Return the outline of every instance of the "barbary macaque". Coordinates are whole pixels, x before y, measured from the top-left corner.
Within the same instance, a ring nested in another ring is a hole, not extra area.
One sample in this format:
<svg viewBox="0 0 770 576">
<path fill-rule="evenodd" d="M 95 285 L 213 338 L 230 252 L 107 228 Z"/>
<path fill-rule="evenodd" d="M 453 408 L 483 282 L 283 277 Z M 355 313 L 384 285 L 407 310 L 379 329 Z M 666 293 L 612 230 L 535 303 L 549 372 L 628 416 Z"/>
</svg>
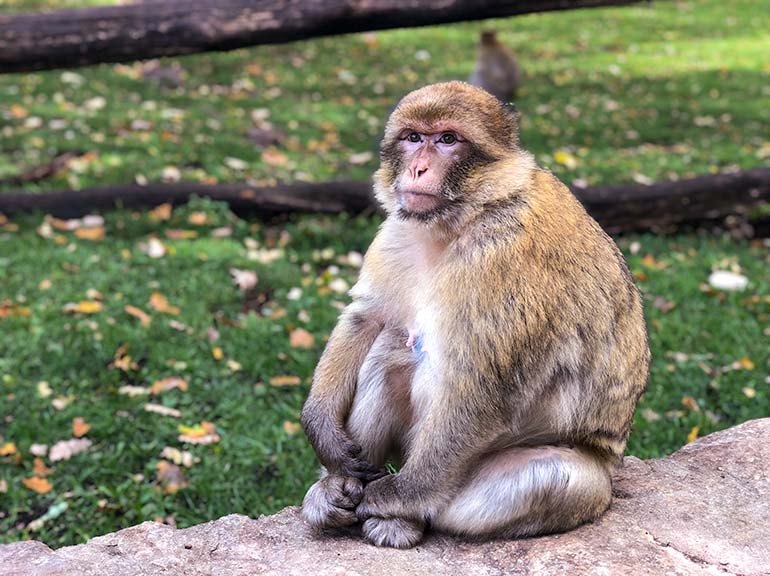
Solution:
<svg viewBox="0 0 770 576">
<path fill-rule="evenodd" d="M 508 103 L 513 100 L 520 86 L 521 72 L 516 58 L 513 52 L 499 41 L 495 31 L 488 30 L 481 32 L 476 63 L 469 77 L 469 83 L 484 89 L 502 101 Z"/>
<path fill-rule="evenodd" d="M 374 176 L 374 193 L 388 215 L 366 255 L 360 277 L 319 362 L 302 415 L 303 427 L 324 468 L 322 478 L 310 488 L 304 500 L 303 517 L 316 529 L 362 524 L 363 535 L 376 545 L 404 548 L 417 544 L 426 528 L 466 537 L 520 537 L 567 530 L 601 516 L 611 501 L 611 473 L 622 458 L 637 401 L 646 386 L 650 356 L 640 296 L 620 251 L 564 185 L 518 146 L 516 114 L 488 92 L 460 81 L 428 86 L 404 96 L 388 120 L 381 146 L 381 166 Z M 399 471 L 386 474 L 389 462 Z"/>
</svg>

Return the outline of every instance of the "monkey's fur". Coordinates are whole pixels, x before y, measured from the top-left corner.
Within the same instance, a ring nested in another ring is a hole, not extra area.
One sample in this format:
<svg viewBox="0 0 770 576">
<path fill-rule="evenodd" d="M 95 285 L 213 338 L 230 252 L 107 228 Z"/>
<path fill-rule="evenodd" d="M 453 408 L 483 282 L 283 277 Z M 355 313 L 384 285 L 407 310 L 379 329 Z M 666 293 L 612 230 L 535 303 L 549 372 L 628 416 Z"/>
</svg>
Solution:
<svg viewBox="0 0 770 576">
<path fill-rule="evenodd" d="M 491 30 L 481 32 L 478 50 L 478 55 L 474 68 L 469 77 L 469 83 L 482 88 L 494 95 L 503 102 L 508 103 L 515 98 L 516 94 L 520 87 L 521 79 L 521 71 L 514 53 L 497 39 L 496 32 Z"/>
<path fill-rule="evenodd" d="M 381 168 L 375 173 L 375 193 L 388 215 L 367 253 L 352 302 L 342 314 L 316 370 L 313 385 L 302 412 L 304 429 L 325 469 L 323 478 L 307 492 L 303 516 L 317 528 L 346 526 L 361 521 L 364 536 L 377 545 L 408 547 L 418 543 L 426 526 L 453 534 L 472 537 L 515 537 L 567 530 L 598 517 L 611 503 L 611 471 L 621 461 L 637 400 L 645 388 L 650 357 L 640 298 L 620 251 L 561 182 L 535 164 L 531 155 L 518 147 L 515 115 L 485 91 L 458 81 L 424 87 L 404 97 L 387 122 L 381 150 Z M 433 198 L 416 197 L 434 207 L 414 214 L 405 209 L 405 172 L 412 178 L 426 177 L 432 169 L 424 158 L 440 158 L 437 149 L 450 150 L 450 163 Z M 425 137 L 448 131 L 457 135 L 458 147 Z M 389 460 L 403 464 L 399 472 L 386 475 L 383 467 Z"/>
</svg>

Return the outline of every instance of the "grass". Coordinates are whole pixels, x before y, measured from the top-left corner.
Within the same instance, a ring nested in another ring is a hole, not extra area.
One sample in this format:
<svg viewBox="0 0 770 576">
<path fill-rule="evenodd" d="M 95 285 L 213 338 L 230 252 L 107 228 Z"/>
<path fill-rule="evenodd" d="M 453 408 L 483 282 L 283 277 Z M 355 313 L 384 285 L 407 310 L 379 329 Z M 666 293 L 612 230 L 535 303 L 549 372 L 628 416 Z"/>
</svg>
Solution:
<svg viewBox="0 0 770 576">
<path fill-rule="evenodd" d="M 314 366 L 346 296 L 334 290 L 354 282 L 357 270 L 345 255 L 365 250 L 377 227 L 377 218 L 301 217 L 271 227 L 234 218 L 222 205 L 200 200 L 161 220 L 146 213 L 115 211 L 105 215 L 105 239 L 94 241 L 45 225 L 43 215 L 20 216 L 0 229 L 0 449 L 0 542 L 36 537 L 53 546 L 67 545 L 151 518 L 186 526 L 235 512 L 257 515 L 299 503 L 316 470 L 314 454 L 295 424 Z M 770 7 L 768 2 L 710 0 L 697 3 L 664 2 L 632 8 L 535 15 L 515 19 L 343 37 L 177 59 L 182 85 L 173 88 L 142 77 L 140 64 L 0 77 L 0 179 L 70 149 L 89 153 L 52 178 L 27 188 L 31 191 L 164 178 L 219 182 L 367 178 L 377 162 L 359 153 L 373 151 L 389 110 L 401 94 L 424 83 L 468 75 L 477 31 L 493 25 L 520 56 L 526 79 L 520 99 L 523 143 L 564 180 L 597 183 L 678 177 L 766 163 L 770 148 L 767 140 L 770 38 L 758 15 Z M 700 233 L 666 237 L 639 234 L 618 239 L 644 293 L 654 359 L 649 388 L 640 403 L 628 452 L 641 457 L 664 456 L 698 435 L 770 413 L 768 372 L 770 323 L 770 258 L 765 244 Z M 74 418 L 86 420 L 91 448 L 64 461 L 44 457 L 52 490 L 39 494 L 22 484 L 34 474 L 33 444 L 49 445 L 72 437 Z M 156 469 L 165 446 L 187 450 L 199 461 L 182 469 L 188 485 L 174 492 Z M 752 282 L 743 294 L 707 290 L 707 276 L 714 268 L 740 271 Z M 250 142 L 247 130 L 266 117 L 287 139 L 266 152 Z M 203 421 L 214 423 L 220 442 L 195 446 L 179 440 L 180 426 L 193 427 Z M 185 379 L 190 388 L 132 397 L 120 392 L 123 386 L 147 387 L 170 375 Z M 257 271 L 260 283 L 246 296 L 231 282 L 230 268 Z M 291 347 L 290 334 L 300 326 L 315 336 L 310 349 Z M 154 291 L 164 294 L 179 314 L 157 312 L 147 303 Z M 66 304 L 99 301 L 103 309 L 91 314 L 64 312 Z M 151 237 L 159 239 L 169 252 L 157 259 L 144 252 Z M 144 411 L 148 401 L 181 411 L 179 418 Z M 124 310 L 135 305 L 152 317 L 148 326 Z M 119 349 L 136 364 L 125 371 L 114 365 Z M 272 386 L 277 376 L 299 377 L 297 385 Z M 16 1 L 11 10 L 42 5 Z M 177 230 L 188 230 L 187 239 L 172 238 Z"/>
</svg>

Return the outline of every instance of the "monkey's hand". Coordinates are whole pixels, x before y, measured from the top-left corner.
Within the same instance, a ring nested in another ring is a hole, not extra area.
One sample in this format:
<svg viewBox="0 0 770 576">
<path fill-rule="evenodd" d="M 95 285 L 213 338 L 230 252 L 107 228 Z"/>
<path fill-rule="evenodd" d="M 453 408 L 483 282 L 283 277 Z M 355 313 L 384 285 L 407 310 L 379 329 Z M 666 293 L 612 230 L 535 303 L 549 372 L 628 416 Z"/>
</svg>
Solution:
<svg viewBox="0 0 770 576">
<path fill-rule="evenodd" d="M 418 521 L 423 521 L 431 515 L 428 508 L 422 505 L 423 499 L 411 491 L 407 491 L 403 485 L 403 479 L 400 474 L 390 474 L 367 485 L 364 489 L 363 497 L 356 510 L 357 517 L 361 520 L 365 520 L 371 517 L 384 518 L 401 518 Z"/>
<path fill-rule="evenodd" d="M 347 433 L 342 429 L 320 418 L 316 419 L 306 418 L 308 412 L 304 412 L 302 417 L 306 433 L 320 461 L 331 474 L 356 478 L 364 482 L 370 482 L 385 475 L 386 471 L 373 465 L 363 456 L 361 446 L 351 440 Z"/>
</svg>

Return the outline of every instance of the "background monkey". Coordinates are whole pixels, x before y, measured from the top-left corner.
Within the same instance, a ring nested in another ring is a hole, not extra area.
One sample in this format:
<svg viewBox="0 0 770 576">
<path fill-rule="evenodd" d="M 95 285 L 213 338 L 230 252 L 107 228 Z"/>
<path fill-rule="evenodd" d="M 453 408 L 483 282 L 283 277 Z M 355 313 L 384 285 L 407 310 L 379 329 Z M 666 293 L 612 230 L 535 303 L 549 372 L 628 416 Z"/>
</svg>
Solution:
<svg viewBox="0 0 770 576">
<path fill-rule="evenodd" d="M 645 387 L 650 357 L 640 298 L 620 251 L 561 182 L 535 164 L 531 155 L 518 147 L 515 116 L 503 103 L 481 89 L 459 82 L 427 86 L 404 97 L 387 122 L 374 189 L 388 216 L 367 253 L 359 281 L 350 292 L 354 299 L 342 314 L 316 370 L 313 385 L 302 414 L 303 427 L 327 473 L 306 493 L 303 515 L 315 527 L 338 527 L 361 521 L 364 536 L 377 545 L 408 547 L 418 543 L 427 524 L 447 533 L 469 536 L 521 536 L 566 530 L 598 517 L 611 502 L 611 469 L 621 461 L 636 403 Z M 403 464 L 398 473 L 386 475 L 382 468 L 390 458 Z"/>
<path fill-rule="evenodd" d="M 498 41 L 495 31 L 488 30 L 481 33 L 476 64 L 469 78 L 469 83 L 484 89 L 502 101 L 508 104 L 515 97 L 520 85 L 520 71 L 517 60 L 513 53 L 509 48 Z"/>
</svg>

